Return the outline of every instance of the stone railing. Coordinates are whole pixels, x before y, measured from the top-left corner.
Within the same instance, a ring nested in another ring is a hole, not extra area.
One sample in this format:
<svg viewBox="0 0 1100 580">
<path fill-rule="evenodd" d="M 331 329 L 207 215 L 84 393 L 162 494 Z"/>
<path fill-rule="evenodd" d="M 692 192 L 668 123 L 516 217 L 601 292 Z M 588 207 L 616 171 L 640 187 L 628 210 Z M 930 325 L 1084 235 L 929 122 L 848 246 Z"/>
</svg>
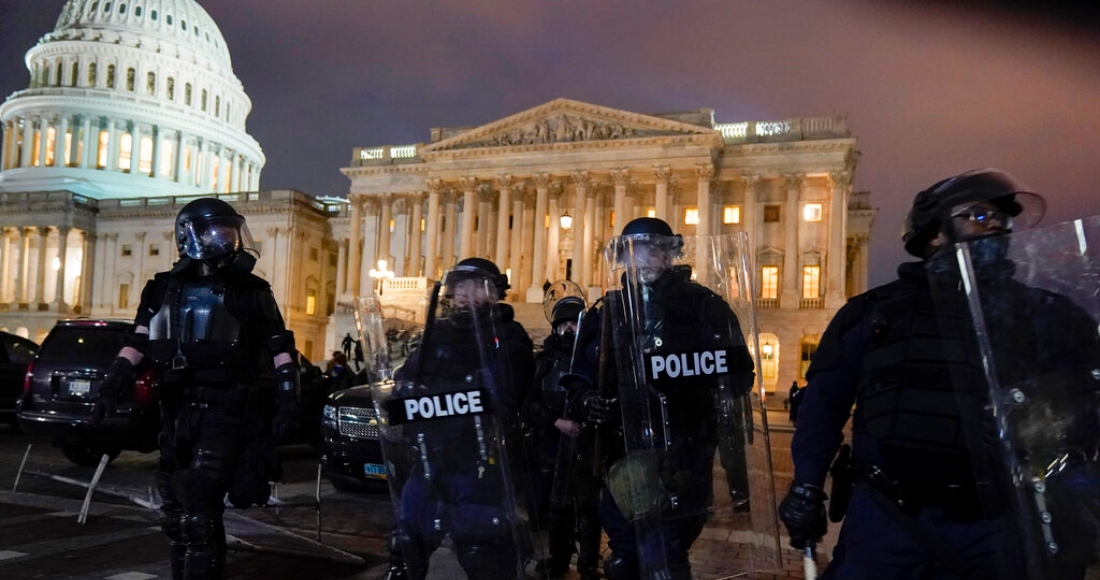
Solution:
<svg viewBox="0 0 1100 580">
<path fill-rule="evenodd" d="M 783 120 L 716 124 L 714 128 L 722 134 L 726 143 L 742 143 L 845 138 L 850 136 L 844 116 L 834 117 L 808 117 Z"/>
<path fill-rule="evenodd" d="M 799 309 L 824 309 L 824 298 L 819 297 L 817 298 L 800 298 Z"/>
<path fill-rule="evenodd" d="M 383 294 L 387 291 L 424 290 L 428 287 L 427 283 L 428 279 L 425 277 L 395 277 L 382 280 L 382 286 Z"/>
<path fill-rule="evenodd" d="M 418 162 L 418 144 L 410 145 L 392 145 L 373 147 L 358 147 L 353 149 L 352 166 L 381 165 L 400 163 Z"/>
</svg>

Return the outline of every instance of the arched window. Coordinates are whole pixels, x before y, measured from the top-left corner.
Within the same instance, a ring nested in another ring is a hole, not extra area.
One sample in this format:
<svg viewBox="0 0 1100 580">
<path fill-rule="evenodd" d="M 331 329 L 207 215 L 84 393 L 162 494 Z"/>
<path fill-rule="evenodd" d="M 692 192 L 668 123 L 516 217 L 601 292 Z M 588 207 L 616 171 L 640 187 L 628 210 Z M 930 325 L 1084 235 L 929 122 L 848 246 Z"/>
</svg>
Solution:
<svg viewBox="0 0 1100 580">
<path fill-rule="evenodd" d="M 110 12 L 111 7 L 111 3 L 110 2 L 106 2 L 103 9 L 104 13 L 106 13 Z"/>
<path fill-rule="evenodd" d="M 107 70 L 107 79 L 106 86 L 111 89 L 115 88 L 115 84 L 116 68 L 114 64 L 109 64 Z"/>
<path fill-rule="evenodd" d="M 819 338 L 815 335 L 810 335 L 802 338 L 800 345 L 800 355 L 798 377 L 800 379 L 805 380 L 807 371 L 810 365 L 813 355 L 816 351 L 819 343 Z"/>
<path fill-rule="evenodd" d="M 54 81 L 54 86 L 61 86 L 62 84 L 63 67 L 62 62 L 58 61 L 56 65 L 56 75 Z"/>
<path fill-rule="evenodd" d="M 174 100 L 174 77 L 168 77 L 166 86 L 167 98 L 170 100 Z"/>
<path fill-rule="evenodd" d="M 768 390 L 774 390 L 777 383 L 780 354 L 780 344 L 777 336 L 771 333 L 760 333 L 759 337 L 760 345 L 760 351 L 759 356 L 761 364 L 761 376 L 765 387 L 772 387 Z"/>
<path fill-rule="evenodd" d="M 216 96 L 215 98 L 215 102 L 214 115 L 216 116 L 220 116 L 220 96 Z"/>
<path fill-rule="evenodd" d="M 131 168 L 131 163 L 133 151 L 133 136 L 129 133 L 125 133 L 120 136 L 119 149 L 118 169 L 124 172 L 129 172 Z"/>
<path fill-rule="evenodd" d="M 225 120 L 230 123 L 230 104 L 227 100 L 226 107 Z"/>
<path fill-rule="evenodd" d="M 79 75 L 79 66 L 77 62 L 74 62 L 71 67 L 70 86 L 72 87 L 76 87 L 78 83 Z"/>
<path fill-rule="evenodd" d="M 88 64 L 87 73 L 87 83 L 89 87 L 95 87 L 97 82 L 96 75 L 97 77 L 97 63 L 92 62 Z"/>
<path fill-rule="evenodd" d="M 185 105 L 190 106 L 192 102 L 192 87 L 191 83 L 185 83 Z"/>
<path fill-rule="evenodd" d="M 151 10 L 150 16 L 151 20 L 156 21 L 158 17 L 158 11 L 154 9 L 155 10 Z"/>
<path fill-rule="evenodd" d="M 207 109 L 207 90 L 203 89 L 201 93 L 201 100 L 200 104 L 201 106 L 201 110 L 205 112 Z"/>
<path fill-rule="evenodd" d="M 107 165 L 108 150 L 109 144 L 109 131 L 105 130 L 100 130 L 98 139 L 97 160 L 97 169 L 105 169 Z"/>
<path fill-rule="evenodd" d="M 136 6 L 134 12 L 135 17 L 140 17 L 142 14 L 142 7 L 140 6 Z"/>
<path fill-rule="evenodd" d="M 126 90 L 132 92 L 135 90 L 135 79 L 136 73 L 134 68 L 127 68 Z"/>
<path fill-rule="evenodd" d="M 185 20 L 181 20 L 181 26 L 182 30 L 186 31 L 187 29 L 187 24 Z"/>
<path fill-rule="evenodd" d="M 127 4 L 124 3 L 120 4 L 119 11 L 120 14 L 125 14 L 126 12 L 126 5 Z"/>
<path fill-rule="evenodd" d="M 147 73 L 147 78 L 146 91 L 148 95 L 154 95 L 156 87 L 156 73 L 152 72 Z"/>
<path fill-rule="evenodd" d="M 171 14 L 170 14 L 166 16 L 166 21 L 169 26 L 171 26 L 173 22 L 173 18 Z"/>
</svg>

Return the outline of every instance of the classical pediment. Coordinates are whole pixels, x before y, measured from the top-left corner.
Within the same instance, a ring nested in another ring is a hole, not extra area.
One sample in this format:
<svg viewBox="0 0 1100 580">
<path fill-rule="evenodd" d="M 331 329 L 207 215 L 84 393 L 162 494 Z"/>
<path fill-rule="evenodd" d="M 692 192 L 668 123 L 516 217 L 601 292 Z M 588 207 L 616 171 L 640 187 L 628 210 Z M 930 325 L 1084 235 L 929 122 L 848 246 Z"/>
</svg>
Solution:
<svg viewBox="0 0 1100 580">
<path fill-rule="evenodd" d="M 651 115 L 640 114 L 567 99 L 557 99 L 548 103 L 473 129 L 421 148 L 420 154 L 480 148 L 549 146 L 559 144 L 640 139 L 659 137 L 700 137 L 720 140 L 720 134 L 711 128 Z"/>
</svg>

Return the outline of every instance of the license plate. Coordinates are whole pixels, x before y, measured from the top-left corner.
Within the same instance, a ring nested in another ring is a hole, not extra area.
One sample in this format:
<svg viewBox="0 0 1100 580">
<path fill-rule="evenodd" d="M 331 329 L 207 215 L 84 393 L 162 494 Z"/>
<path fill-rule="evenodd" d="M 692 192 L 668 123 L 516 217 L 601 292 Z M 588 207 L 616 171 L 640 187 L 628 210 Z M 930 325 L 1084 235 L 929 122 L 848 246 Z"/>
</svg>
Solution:
<svg viewBox="0 0 1100 580">
<path fill-rule="evenodd" d="M 73 396 L 82 397 L 87 396 L 90 390 L 90 380 L 70 380 L 68 383 L 69 394 Z"/>
<path fill-rule="evenodd" d="M 367 477 L 378 478 L 384 479 L 386 475 L 385 465 L 369 463 L 364 464 L 364 472 Z"/>
</svg>

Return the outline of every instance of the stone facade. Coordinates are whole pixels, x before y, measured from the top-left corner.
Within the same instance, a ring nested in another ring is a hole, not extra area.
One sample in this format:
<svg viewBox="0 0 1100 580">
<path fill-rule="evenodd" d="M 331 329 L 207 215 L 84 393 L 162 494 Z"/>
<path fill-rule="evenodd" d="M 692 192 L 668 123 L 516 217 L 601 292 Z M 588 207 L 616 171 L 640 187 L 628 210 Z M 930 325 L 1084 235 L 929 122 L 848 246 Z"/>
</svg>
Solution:
<svg viewBox="0 0 1100 580">
<path fill-rule="evenodd" d="M 804 378 L 805 362 L 827 323 L 849 296 L 866 290 L 868 238 L 876 211 L 869 205 L 869 194 L 850 190 L 859 152 L 843 118 L 803 118 L 778 121 L 715 124 L 711 109 L 650 116 L 567 99 L 559 99 L 482 126 L 432 129 L 429 143 L 355 148 L 350 166 L 341 170 L 351 179 L 349 223 L 334 223 L 334 234 L 348 243 L 340 246 L 337 294 L 346 302 L 370 286 L 391 285 L 404 278 L 434 280 L 458 260 L 472 255 L 491 259 L 508 272 L 512 289 L 508 299 L 516 304 L 541 302 L 544 282 L 570 278 L 585 288 L 593 299 L 605 288 L 602 247 L 630 219 L 645 215 L 660 217 L 685 236 L 746 231 L 755 249 L 756 300 L 760 313 L 762 372 L 769 390 L 784 391 L 791 381 Z M 383 264 L 399 278 L 382 281 L 370 275 Z"/>
</svg>

